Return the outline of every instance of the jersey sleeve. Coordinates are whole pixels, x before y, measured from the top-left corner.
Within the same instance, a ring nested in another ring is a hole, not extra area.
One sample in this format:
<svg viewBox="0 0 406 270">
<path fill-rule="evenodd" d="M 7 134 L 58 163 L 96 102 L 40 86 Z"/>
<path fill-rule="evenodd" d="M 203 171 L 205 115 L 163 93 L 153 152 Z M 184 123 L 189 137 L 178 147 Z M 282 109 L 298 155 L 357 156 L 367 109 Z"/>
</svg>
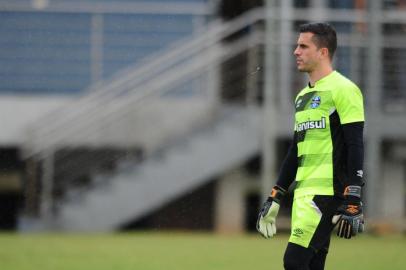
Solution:
<svg viewBox="0 0 406 270">
<path fill-rule="evenodd" d="M 345 124 L 355 122 L 364 122 L 364 114 L 363 97 L 361 92 L 359 88 L 354 84 L 348 83 L 339 88 L 333 92 L 333 98 L 337 112 L 340 118 L 341 124 Z"/>
<path fill-rule="evenodd" d="M 351 185 L 364 186 L 363 175 L 364 146 L 363 139 L 363 134 L 364 122 L 356 122 L 342 125 L 345 143 L 347 146 L 347 173 L 348 179 L 343 179 L 345 186 Z"/>
</svg>

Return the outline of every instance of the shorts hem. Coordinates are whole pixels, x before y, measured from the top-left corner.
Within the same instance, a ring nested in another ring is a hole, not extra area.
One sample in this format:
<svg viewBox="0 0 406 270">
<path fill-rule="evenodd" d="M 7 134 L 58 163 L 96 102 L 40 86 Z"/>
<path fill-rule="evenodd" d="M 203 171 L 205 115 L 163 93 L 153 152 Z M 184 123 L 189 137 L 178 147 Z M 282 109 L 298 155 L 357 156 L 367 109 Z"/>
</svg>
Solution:
<svg viewBox="0 0 406 270">
<path fill-rule="evenodd" d="M 308 248 L 310 243 L 311 242 L 307 243 L 304 241 L 295 241 L 295 239 L 289 239 L 289 240 L 288 242 L 296 244 L 301 246 L 305 248 Z"/>
</svg>

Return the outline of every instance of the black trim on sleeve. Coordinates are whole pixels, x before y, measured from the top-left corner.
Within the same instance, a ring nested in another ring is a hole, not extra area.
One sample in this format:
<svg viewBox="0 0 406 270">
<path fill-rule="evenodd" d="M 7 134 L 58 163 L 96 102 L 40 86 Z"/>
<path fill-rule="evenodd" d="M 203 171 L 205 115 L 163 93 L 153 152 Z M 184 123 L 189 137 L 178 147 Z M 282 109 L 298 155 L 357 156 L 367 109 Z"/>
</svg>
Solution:
<svg viewBox="0 0 406 270">
<path fill-rule="evenodd" d="M 294 135 L 293 140 L 290 146 L 287 154 L 282 164 L 277 181 L 277 185 L 281 187 L 286 190 L 288 190 L 288 189 L 291 184 L 295 179 L 297 171 L 298 165 L 297 152 L 298 154 L 297 145 L 297 134 L 295 131 Z"/>
<path fill-rule="evenodd" d="M 352 123 L 344 124 L 342 125 L 345 144 L 347 147 L 347 173 L 348 177 L 347 182 L 345 186 L 351 185 L 364 186 L 363 175 L 364 146 L 363 141 L 363 134 L 364 122 L 354 122 Z"/>
</svg>

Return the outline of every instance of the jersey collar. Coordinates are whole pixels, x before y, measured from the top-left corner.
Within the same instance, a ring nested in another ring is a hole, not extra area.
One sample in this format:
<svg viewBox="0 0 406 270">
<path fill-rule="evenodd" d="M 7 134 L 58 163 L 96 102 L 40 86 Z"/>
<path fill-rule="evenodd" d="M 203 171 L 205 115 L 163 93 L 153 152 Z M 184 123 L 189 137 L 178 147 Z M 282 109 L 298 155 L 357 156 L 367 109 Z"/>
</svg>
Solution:
<svg viewBox="0 0 406 270">
<path fill-rule="evenodd" d="M 327 80 L 329 80 L 327 79 L 334 76 L 332 75 L 334 75 L 338 72 L 335 70 L 334 69 L 331 73 L 315 82 L 316 83 L 312 86 L 309 81 L 308 84 L 308 88 L 314 88 L 322 83 Z"/>
</svg>

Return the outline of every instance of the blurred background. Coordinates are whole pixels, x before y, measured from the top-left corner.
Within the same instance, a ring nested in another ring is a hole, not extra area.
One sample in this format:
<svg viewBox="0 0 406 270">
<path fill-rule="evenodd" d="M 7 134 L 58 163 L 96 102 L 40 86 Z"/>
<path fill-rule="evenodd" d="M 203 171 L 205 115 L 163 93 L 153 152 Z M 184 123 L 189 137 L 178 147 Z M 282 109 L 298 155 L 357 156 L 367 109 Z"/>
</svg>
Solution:
<svg viewBox="0 0 406 270">
<path fill-rule="evenodd" d="M 190 230 L 240 233 L 254 231 L 257 214 L 263 199 L 274 185 L 277 174 L 293 134 L 293 99 L 307 83 L 307 77 L 296 70 L 293 54 L 299 24 L 312 21 L 326 21 L 337 27 L 339 44 L 335 62 L 336 69 L 357 83 L 363 91 L 366 109 L 365 156 L 366 185 L 364 194 L 369 231 L 402 232 L 406 231 L 406 1 L 402 0 L 283 0 L 13 0 L 0 0 L 0 228 L 19 232 L 52 231 L 109 232 L 115 231 L 156 229 Z M 290 196 L 285 201 L 277 224 L 282 229 L 289 230 Z"/>
</svg>

